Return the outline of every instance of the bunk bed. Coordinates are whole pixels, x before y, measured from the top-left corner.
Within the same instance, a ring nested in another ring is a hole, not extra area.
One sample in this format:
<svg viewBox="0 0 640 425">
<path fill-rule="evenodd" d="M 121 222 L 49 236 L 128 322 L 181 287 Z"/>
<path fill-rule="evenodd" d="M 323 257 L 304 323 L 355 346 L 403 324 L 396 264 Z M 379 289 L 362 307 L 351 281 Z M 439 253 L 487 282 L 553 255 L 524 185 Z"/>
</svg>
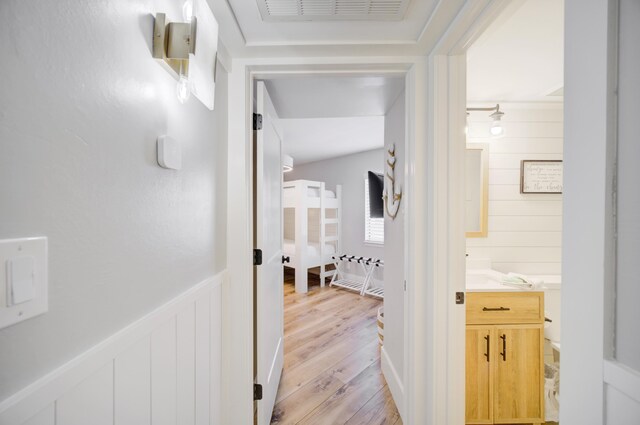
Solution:
<svg viewBox="0 0 640 425">
<path fill-rule="evenodd" d="M 340 185 L 336 186 L 335 192 L 326 189 L 324 182 L 317 182 L 305 180 L 283 182 L 283 227 L 284 231 L 283 254 L 289 260 L 285 266 L 295 268 L 295 292 L 304 293 L 308 291 L 308 284 L 307 273 L 310 268 L 320 267 L 320 278 L 321 286 L 325 287 L 325 279 L 334 275 L 335 270 L 327 270 L 325 266 L 334 264 L 333 257 L 341 250 L 341 205 L 342 189 Z"/>
</svg>

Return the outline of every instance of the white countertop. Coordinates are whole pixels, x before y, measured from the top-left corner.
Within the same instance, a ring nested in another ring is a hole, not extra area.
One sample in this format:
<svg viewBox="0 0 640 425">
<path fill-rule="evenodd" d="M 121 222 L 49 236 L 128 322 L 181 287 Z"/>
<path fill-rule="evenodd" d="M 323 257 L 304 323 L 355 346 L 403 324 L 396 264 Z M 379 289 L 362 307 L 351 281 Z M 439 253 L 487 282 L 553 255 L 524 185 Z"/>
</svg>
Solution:
<svg viewBox="0 0 640 425">
<path fill-rule="evenodd" d="M 529 276 L 535 281 L 544 281 L 543 287 L 526 288 L 528 287 L 518 287 L 502 284 L 501 281 L 504 275 L 503 273 L 490 269 L 473 269 L 466 272 L 466 292 L 515 292 L 538 291 L 542 291 L 547 284 L 560 285 L 560 276 Z"/>
</svg>

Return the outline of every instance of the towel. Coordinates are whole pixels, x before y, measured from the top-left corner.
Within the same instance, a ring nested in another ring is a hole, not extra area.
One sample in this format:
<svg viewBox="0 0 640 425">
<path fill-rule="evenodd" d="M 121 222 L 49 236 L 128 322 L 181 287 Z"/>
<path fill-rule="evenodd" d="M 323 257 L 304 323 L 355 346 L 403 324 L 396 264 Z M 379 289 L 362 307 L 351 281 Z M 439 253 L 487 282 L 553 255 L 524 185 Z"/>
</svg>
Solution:
<svg viewBox="0 0 640 425">
<path fill-rule="evenodd" d="M 508 286 L 526 289 L 530 289 L 537 288 L 541 287 L 544 283 L 543 281 L 535 281 L 531 279 L 524 275 L 515 273 L 509 273 L 501 278 L 501 283 Z"/>
</svg>

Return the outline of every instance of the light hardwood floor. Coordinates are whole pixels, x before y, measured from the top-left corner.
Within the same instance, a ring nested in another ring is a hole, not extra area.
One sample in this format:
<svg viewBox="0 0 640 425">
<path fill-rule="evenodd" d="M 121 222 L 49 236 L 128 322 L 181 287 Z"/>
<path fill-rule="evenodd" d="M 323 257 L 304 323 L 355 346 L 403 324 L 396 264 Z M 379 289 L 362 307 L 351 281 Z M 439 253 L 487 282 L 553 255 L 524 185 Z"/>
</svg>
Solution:
<svg viewBox="0 0 640 425">
<path fill-rule="evenodd" d="M 285 344 L 284 368 L 271 424 L 296 424 L 401 425 L 402 423 L 380 368 L 380 350 L 377 338 L 377 309 L 382 305 L 382 301 L 350 292 L 327 287 L 320 289 L 317 277 L 309 279 L 310 289 L 307 294 L 295 294 L 292 275 L 285 274 L 285 318 L 284 322 Z"/>
</svg>

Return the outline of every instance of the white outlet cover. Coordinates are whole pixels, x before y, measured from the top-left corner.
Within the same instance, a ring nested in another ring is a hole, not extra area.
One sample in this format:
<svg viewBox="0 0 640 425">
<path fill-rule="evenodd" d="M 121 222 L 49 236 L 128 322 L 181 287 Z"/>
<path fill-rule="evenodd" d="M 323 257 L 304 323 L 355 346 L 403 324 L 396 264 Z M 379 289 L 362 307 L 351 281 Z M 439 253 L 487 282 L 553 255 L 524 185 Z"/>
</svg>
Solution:
<svg viewBox="0 0 640 425">
<path fill-rule="evenodd" d="M 17 239 L 0 240 L 0 329 L 39 315 L 48 312 L 48 251 L 46 237 L 34 237 Z M 12 279 L 21 280 L 21 291 L 18 295 L 8 287 Z M 31 283 L 32 287 L 25 286 L 26 267 L 32 270 Z M 18 303 L 12 303 L 12 293 L 15 298 Z"/>
<path fill-rule="evenodd" d="M 181 148 L 177 140 L 165 135 L 157 138 L 157 157 L 158 163 L 161 167 L 169 169 L 180 170 L 182 165 L 182 161 Z"/>
</svg>

